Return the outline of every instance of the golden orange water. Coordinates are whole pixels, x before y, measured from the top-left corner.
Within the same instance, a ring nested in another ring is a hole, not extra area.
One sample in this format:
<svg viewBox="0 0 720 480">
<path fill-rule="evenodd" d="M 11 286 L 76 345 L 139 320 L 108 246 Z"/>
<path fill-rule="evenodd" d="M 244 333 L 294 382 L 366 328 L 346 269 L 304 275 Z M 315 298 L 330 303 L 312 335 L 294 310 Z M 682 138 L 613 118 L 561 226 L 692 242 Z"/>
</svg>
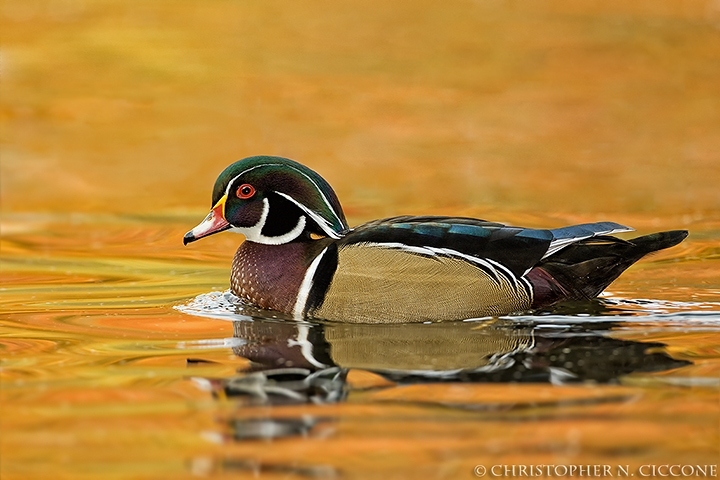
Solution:
<svg viewBox="0 0 720 480">
<path fill-rule="evenodd" d="M 717 465 L 720 452 L 720 4 L 717 0 L 672 2 L 520 2 L 500 0 L 453 2 L 143 2 L 60 0 L 7 0 L 0 5 L 0 193 L 1 217 L 0 376 L 0 479 L 10 478 L 474 478 L 474 466 L 529 464 L 630 466 L 673 464 Z M 182 235 L 206 215 L 216 174 L 235 159 L 262 153 L 289 156 L 315 169 L 335 187 L 351 223 L 397 214 L 454 214 L 532 226 L 552 227 L 607 219 L 634 226 L 641 232 L 683 228 L 692 232 L 684 244 L 640 262 L 610 287 L 610 300 L 622 302 L 620 313 L 599 316 L 613 323 L 603 336 L 651 347 L 686 366 L 618 375 L 613 383 L 409 382 L 350 367 L 346 400 L 334 404 L 257 404 L 208 387 L 242 376 L 250 361 L 233 353 L 233 323 L 176 310 L 200 294 L 227 289 L 230 259 L 241 237 L 224 233 L 183 248 Z M 251 435 L 252 421 L 296 421 L 292 435 Z"/>
</svg>

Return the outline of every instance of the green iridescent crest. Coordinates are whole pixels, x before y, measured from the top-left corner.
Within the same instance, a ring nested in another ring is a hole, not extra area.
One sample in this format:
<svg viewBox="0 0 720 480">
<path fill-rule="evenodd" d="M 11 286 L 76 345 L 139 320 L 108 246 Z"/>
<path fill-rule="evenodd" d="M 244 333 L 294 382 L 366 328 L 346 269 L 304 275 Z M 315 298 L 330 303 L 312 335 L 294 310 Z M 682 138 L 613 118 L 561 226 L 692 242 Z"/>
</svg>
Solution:
<svg viewBox="0 0 720 480">
<path fill-rule="evenodd" d="M 339 201 L 331 186 L 317 173 L 301 164 L 286 158 L 274 156 L 253 156 L 235 162 L 229 166 L 218 176 L 213 189 L 212 205 L 214 205 L 226 194 L 230 195 L 233 190 L 243 184 L 250 184 L 260 192 L 273 191 L 291 198 L 329 235 L 334 237 L 349 229 Z"/>
</svg>

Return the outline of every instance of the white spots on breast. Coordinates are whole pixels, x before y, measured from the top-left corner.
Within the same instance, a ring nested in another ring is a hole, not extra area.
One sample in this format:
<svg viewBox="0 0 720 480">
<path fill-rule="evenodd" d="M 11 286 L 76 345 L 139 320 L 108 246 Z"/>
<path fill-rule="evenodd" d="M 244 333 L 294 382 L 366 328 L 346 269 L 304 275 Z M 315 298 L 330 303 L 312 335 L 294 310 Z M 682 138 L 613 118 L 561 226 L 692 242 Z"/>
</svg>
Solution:
<svg viewBox="0 0 720 480">
<path fill-rule="evenodd" d="M 231 288 L 235 294 L 248 303 L 264 308 L 268 307 L 263 297 L 258 295 L 257 287 L 259 274 L 256 262 L 250 260 L 244 250 L 241 247 L 236 254 L 231 273 Z"/>
</svg>

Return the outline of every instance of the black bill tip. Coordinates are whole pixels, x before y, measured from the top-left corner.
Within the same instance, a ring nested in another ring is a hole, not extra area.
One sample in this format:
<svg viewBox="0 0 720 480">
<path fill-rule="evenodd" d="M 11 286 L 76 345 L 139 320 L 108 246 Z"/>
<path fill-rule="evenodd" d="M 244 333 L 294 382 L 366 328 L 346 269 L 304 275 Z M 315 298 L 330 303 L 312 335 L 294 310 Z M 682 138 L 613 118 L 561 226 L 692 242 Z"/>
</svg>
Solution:
<svg viewBox="0 0 720 480">
<path fill-rule="evenodd" d="M 183 238 L 183 242 L 184 246 L 186 246 L 190 243 L 195 241 L 197 239 L 191 230 L 185 234 Z"/>
</svg>

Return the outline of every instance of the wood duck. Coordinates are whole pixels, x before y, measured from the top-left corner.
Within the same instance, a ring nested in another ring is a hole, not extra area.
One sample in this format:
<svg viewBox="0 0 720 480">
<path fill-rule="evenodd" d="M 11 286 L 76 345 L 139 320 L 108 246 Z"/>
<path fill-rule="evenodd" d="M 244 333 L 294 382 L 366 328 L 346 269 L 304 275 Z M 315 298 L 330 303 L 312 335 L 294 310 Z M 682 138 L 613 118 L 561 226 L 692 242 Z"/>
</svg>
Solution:
<svg viewBox="0 0 720 480">
<path fill-rule="evenodd" d="M 594 299 L 629 266 L 645 255 L 681 243 L 688 231 L 668 231 L 639 237 L 626 241 L 609 235 L 633 230 L 613 222 L 590 223 L 555 229 L 531 229 L 460 217 L 430 216 L 402 216 L 372 221 L 354 228 L 348 226 L 339 201 L 331 186 L 316 172 L 290 159 L 273 156 L 254 156 L 237 161 L 221 172 L 213 188 L 211 213 L 184 237 L 184 244 L 226 230 L 244 234 L 245 240 L 236 251 L 231 270 L 231 291 L 251 305 L 292 315 L 296 320 L 311 318 L 357 323 L 399 323 L 456 320 L 489 316 L 496 316 L 542 308 L 564 300 Z"/>
</svg>

